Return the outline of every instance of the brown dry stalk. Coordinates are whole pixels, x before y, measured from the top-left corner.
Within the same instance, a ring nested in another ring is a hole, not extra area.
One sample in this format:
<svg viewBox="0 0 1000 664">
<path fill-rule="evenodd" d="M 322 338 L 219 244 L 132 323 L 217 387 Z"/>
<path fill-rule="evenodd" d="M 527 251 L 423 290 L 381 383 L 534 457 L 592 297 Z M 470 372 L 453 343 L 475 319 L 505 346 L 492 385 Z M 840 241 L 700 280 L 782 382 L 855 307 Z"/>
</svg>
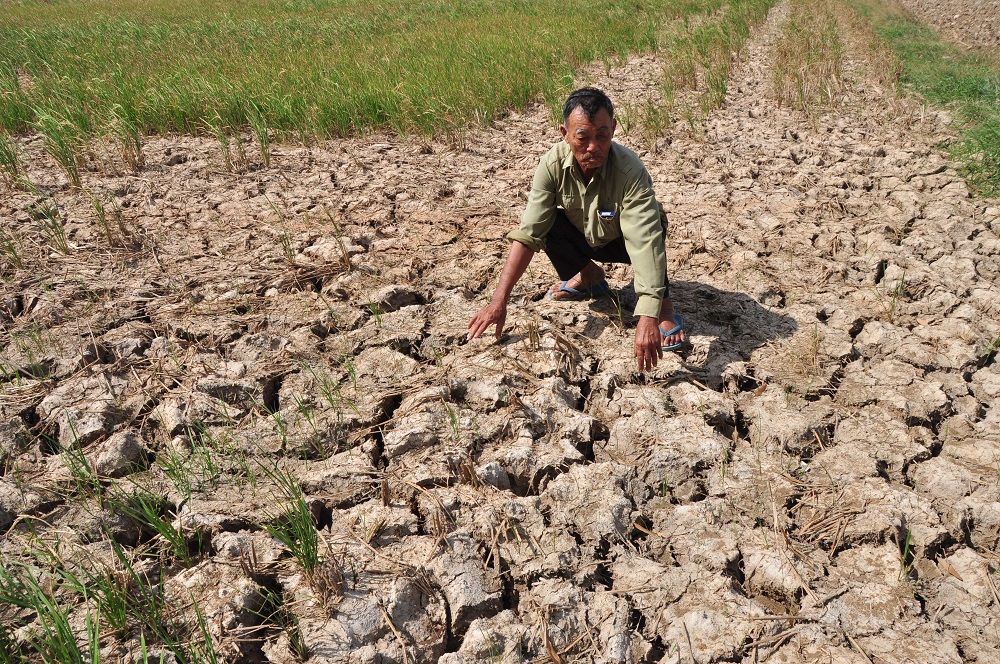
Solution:
<svg viewBox="0 0 1000 664">
<path fill-rule="evenodd" d="M 399 643 L 402 650 L 403 656 L 404 664 L 409 664 L 409 658 L 406 643 L 400 631 L 396 628 L 382 602 L 380 600 L 378 604 L 383 617 Z"/>
<path fill-rule="evenodd" d="M 789 17 L 782 34 L 775 46 L 773 76 L 774 93 L 779 103 L 797 107 L 808 112 L 814 106 L 833 106 L 839 103 L 843 87 L 842 52 L 838 23 L 833 6 L 833 0 L 821 0 L 814 2 L 803 0 L 791 0 Z"/>
</svg>

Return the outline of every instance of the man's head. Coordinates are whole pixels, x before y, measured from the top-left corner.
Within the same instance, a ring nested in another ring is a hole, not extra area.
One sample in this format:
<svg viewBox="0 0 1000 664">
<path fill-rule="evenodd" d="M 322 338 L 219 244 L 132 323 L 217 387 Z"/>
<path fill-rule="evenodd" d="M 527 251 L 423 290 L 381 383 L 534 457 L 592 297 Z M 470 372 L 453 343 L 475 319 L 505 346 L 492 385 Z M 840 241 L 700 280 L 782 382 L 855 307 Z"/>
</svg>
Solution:
<svg viewBox="0 0 1000 664">
<path fill-rule="evenodd" d="M 576 161 L 585 177 L 589 178 L 604 165 L 607 160 L 616 126 L 612 101 L 601 91 L 591 86 L 573 91 L 565 103 L 563 110 L 564 121 L 560 128 L 561 134 L 570 146 Z"/>
</svg>

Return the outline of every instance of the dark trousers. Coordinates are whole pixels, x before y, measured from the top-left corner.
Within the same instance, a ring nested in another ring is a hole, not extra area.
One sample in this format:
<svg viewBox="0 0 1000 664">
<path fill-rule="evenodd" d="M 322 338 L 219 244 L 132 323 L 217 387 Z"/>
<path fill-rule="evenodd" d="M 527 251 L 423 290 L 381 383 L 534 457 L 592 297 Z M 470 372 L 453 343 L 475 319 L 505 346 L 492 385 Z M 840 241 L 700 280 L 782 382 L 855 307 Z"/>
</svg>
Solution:
<svg viewBox="0 0 1000 664">
<path fill-rule="evenodd" d="M 619 238 L 599 248 L 591 247 L 584 236 L 568 219 L 563 209 L 557 209 L 554 223 L 546 239 L 545 252 L 562 280 L 568 280 L 581 271 L 590 260 L 606 263 L 632 264 L 626 249 L 624 238 Z"/>
</svg>

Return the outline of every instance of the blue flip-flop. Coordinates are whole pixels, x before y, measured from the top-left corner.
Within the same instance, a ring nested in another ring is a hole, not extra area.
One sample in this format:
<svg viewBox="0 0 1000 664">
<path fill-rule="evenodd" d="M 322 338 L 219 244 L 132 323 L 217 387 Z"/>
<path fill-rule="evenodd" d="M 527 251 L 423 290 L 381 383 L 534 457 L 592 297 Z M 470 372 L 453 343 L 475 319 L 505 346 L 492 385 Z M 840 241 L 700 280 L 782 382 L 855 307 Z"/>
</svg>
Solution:
<svg viewBox="0 0 1000 664">
<path fill-rule="evenodd" d="M 665 339 L 676 333 L 684 330 L 682 317 L 679 315 L 675 315 L 675 320 L 677 321 L 677 325 L 668 331 L 664 332 L 662 328 L 658 328 L 663 338 Z M 673 351 L 678 350 L 684 346 L 683 342 L 678 342 L 673 344 L 661 346 L 662 351 Z"/>
<path fill-rule="evenodd" d="M 558 291 L 570 294 L 566 297 L 554 298 L 551 292 L 547 293 L 547 298 L 559 301 L 577 301 L 610 294 L 612 290 L 605 279 L 589 288 L 577 289 L 567 286 L 568 280 L 563 280 Z"/>
</svg>

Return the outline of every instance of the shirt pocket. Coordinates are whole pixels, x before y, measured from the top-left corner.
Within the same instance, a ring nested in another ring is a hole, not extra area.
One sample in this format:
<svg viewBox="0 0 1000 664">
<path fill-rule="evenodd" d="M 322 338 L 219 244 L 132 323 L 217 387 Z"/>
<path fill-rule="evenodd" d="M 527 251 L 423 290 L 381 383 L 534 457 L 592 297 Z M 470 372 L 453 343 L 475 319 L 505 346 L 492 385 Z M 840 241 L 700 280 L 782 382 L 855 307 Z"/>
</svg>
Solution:
<svg viewBox="0 0 1000 664">
<path fill-rule="evenodd" d="M 594 212 L 593 226 L 595 239 L 604 244 L 621 237 L 621 229 L 620 218 L 621 206 L 618 201 L 610 200 L 603 200 L 598 202 L 597 208 Z"/>
<path fill-rule="evenodd" d="M 562 197 L 562 205 L 565 211 L 567 218 L 576 225 L 581 225 L 584 219 L 584 200 L 582 196 L 571 194 L 564 194 Z"/>
</svg>

